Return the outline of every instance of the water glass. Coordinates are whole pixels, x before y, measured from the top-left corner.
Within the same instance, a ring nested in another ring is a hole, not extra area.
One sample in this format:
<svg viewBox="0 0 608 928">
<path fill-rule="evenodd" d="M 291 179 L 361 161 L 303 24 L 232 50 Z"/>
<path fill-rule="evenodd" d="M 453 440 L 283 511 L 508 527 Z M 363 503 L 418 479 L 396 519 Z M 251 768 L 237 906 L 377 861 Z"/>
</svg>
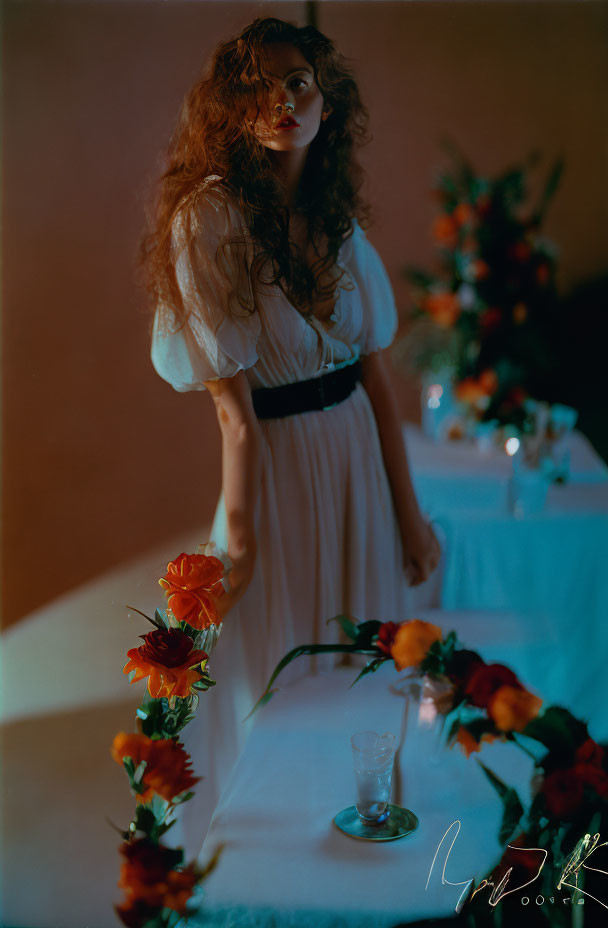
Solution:
<svg viewBox="0 0 608 928">
<path fill-rule="evenodd" d="M 511 481 L 510 506 L 513 515 L 517 518 L 522 518 L 526 516 L 539 514 L 544 510 L 550 482 L 548 477 L 542 468 L 529 468 L 521 463 L 514 471 Z"/>
<path fill-rule="evenodd" d="M 390 810 L 391 779 L 395 752 L 396 738 L 392 733 L 377 734 L 374 730 L 355 733 L 351 738 L 355 779 L 357 792 L 356 808 L 360 818 L 367 825 L 380 824 L 388 818 Z"/>
</svg>

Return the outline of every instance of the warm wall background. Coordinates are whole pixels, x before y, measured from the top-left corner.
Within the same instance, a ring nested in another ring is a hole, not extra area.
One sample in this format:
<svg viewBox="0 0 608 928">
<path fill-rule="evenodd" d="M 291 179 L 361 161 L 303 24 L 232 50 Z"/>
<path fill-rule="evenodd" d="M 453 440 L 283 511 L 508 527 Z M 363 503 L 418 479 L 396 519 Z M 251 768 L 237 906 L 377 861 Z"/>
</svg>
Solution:
<svg viewBox="0 0 608 928">
<path fill-rule="evenodd" d="M 21 2 L 4 3 L 3 55 L 4 499 L 4 624 L 9 625 L 62 592 L 186 529 L 209 525 L 220 486 L 219 436 L 212 403 L 207 394 L 178 394 L 157 377 L 148 359 L 147 319 L 140 312 L 131 268 L 148 184 L 154 178 L 181 99 L 214 45 L 258 15 L 274 15 L 304 24 L 305 3 Z M 443 134 L 455 140 L 481 171 L 497 172 L 540 146 L 548 163 L 560 152 L 566 156 L 566 171 L 545 230 L 561 247 L 560 285 L 565 288 L 606 268 L 607 172 L 608 4 L 591 2 L 450 2 L 324 2 L 317 5 L 318 24 L 352 60 L 371 114 L 375 140 L 364 152 L 377 221 L 370 235 L 386 262 L 403 316 L 407 311 L 407 291 L 399 272 L 404 263 L 429 263 L 433 252 L 429 229 L 435 211 L 429 192 Z M 397 378 L 403 414 L 417 415 L 414 385 Z"/>
</svg>

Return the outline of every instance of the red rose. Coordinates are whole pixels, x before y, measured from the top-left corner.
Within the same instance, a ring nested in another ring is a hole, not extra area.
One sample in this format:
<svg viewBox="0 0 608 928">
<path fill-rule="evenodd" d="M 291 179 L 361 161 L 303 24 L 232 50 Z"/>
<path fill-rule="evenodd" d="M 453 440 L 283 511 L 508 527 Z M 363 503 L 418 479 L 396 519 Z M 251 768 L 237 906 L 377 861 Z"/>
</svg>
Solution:
<svg viewBox="0 0 608 928">
<path fill-rule="evenodd" d="M 480 322 L 483 328 L 487 331 L 494 328 L 499 325 L 502 319 L 502 311 L 496 307 L 490 307 L 482 313 L 480 317 Z"/>
<path fill-rule="evenodd" d="M 582 781 L 572 769 L 558 769 L 545 778 L 541 790 L 544 795 L 548 814 L 553 818 L 561 820 L 569 820 L 579 808 L 584 796 L 584 787 Z"/>
<path fill-rule="evenodd" d="M 163 881 L 166 877 L 167 873 L 183 856 L 179 849 L 172 848 L 152 842 L 148 837 L 123 842 L 118 849 L 125 859 L 121 876 L 118 886 L 128 889 L 132 889 L 130 879 L 142 884 L 151 886 Z"/>
<path fill-rule="evenodd" d="M 400 624 L 393 622 L 386 622 L 381 625 L 378 634 L 377 647 L 388 656 L 390 657 L 391 653 L 391 648 L 394 642 L 395 636 Z"/>
<path fill-rule="evenodd" d="M 528 394 L 526 392 L 521 386 L 512 387 L 507 396 L 506 402 L 513 407 L 520 407 L 526 399 Z"/>
<path fill-rule="evenodd" d="M 183 663 L 189 656 L 193 646 L 193 639 L 180 629 L 175 628 L 163 629 L 159 628 L 140 636 L 146 642 L 137 649 L 142 659 L 153 661 L 166 667 L 175 667 Z"/>
<path fill-rule="evenodd" d="M 589 764 L 576 764 L 573 770 L 585 786 L 586 785 L 592 787 L 600 796 L 604 798 L 608 797 L 608 774 L 599 767 Z"/>
<path fill-rule="evenodd" d="M 535 879 L 539 874 L 546 859 L 546 854 L 544 850 L 528 846 L 530 838 L 523 832 L 510 841 L 502 856 L 500 863 L 493 873 L 492 878 L 494 885 L 498 885 L 510 869 L 511 871 L 505 889 L 525 886 Z"/>
<path fill-rule="evenodd" d="M 470 678 L 476 669 L 484 665 L 482 658 L 475 652 L 465 649 L 461 649 L 454 652 L 453 656 L 446 669 L 446 673 L 455 686 L 459 688 L 465 688 Z"/>
<path fill-rule="evenodd" d="M 473 705 L 482 708 L 487 708 L 489 702 L 494 693 L 501 687 L 506 685 L 516 687 L 521 686 L 515 674 L 506 666 L 499 664 L 482 664 L 473 671 L 465 688 L 465 692 Z"/>
<path fill-rule="evenodd" d="M 575 759 L 577 763 L 590 764 L 597 767 L 601 767 L 603 762 L 604 754 L 604 749 L 591 738 L 587 738 L 587 740 L 580 745 L 576 752 Z"/>
</svg>

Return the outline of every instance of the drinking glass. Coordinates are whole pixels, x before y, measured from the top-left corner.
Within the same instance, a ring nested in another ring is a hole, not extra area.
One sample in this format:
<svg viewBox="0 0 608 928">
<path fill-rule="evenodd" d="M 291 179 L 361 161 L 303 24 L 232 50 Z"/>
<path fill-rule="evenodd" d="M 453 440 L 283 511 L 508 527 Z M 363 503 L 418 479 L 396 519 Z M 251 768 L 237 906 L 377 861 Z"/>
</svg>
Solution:
<svg viewBox="0 0 608 928">
<path fill-rule="evenodd" d="M 356 807 L 360 818 L 366 824 L 380 824 L 388 818 L 390 810 L 391 779 L 394 760 L 396 737 L 391 733 L 378 734 L 372 730 L 355 733 L 351 738 L 355 779 L 357 791 Z"/>
</svg>

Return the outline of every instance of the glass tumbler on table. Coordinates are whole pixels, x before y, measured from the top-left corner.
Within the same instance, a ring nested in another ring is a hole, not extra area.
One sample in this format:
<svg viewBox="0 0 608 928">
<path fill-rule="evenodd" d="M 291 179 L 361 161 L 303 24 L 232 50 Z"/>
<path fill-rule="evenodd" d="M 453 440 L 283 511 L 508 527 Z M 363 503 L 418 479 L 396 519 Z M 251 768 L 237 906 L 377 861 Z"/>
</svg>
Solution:
<svg viewBox="0 0 608 928">
<path fill-rule="evenodd" d="M 354 770 L 357 792 L 356 808 L 360 818 L 367 825 L 380 824 L 388 818 L 390 810 L 391 779 L 395 752 L 395 736 L 390 733 L 378 734 L 372 731 L 362 731 L 351 736 Z"/>
</svg>

